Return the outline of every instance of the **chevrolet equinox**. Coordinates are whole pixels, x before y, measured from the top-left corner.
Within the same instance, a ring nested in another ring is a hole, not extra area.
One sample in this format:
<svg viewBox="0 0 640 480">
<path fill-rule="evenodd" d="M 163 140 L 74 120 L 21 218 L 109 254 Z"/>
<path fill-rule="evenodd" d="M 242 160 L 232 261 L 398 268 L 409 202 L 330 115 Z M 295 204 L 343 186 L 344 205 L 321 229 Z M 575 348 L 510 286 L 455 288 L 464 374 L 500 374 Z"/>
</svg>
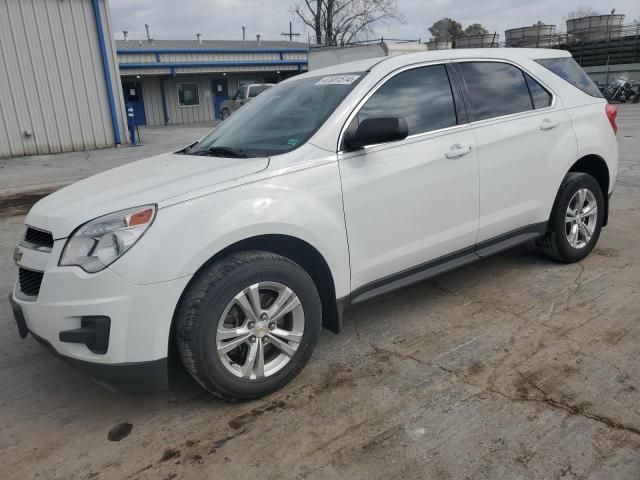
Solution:
<svg viewBox="0 0 640 480">
<path fill-rule="evenodd" d="M 339 333 L 344 309 L 533 239 L 554 262 L 578 262 L 592 251 L 607 220 L 609 200 L 617 173 L 616 112 L 569 54 L 559 50 L 505 48 L 424 52 L 346 63 L 302 74 L 266 90 L 200 140 L 176 152 L 155 156 L 85 179 L 40 200 L 27 215 L 25 233 L 14 253 L 19 275 L 10 300 L 21 337 L 31 335 L 57 355 L 98 380 L 120 389 L 147 390 L 168 387 L 168 358 L 179 358 L 193 378 L 207 390 L 226 399 L 252 399 L 280 389 L 299 373 L 311 356 L 323 326 Z"/>
</svg>

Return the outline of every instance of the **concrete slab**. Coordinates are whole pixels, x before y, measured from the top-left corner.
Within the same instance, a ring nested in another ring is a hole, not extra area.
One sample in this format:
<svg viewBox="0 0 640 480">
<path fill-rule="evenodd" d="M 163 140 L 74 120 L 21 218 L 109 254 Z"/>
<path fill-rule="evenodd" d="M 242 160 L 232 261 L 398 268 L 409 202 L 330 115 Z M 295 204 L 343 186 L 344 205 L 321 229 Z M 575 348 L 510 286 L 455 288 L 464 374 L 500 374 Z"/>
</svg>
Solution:
<svg viewBox="0 0 640 480">
<path fill-rule="evenodd" d="M 264 400 L 230 405 L 210 397 L 185 376 L 166 394 L 128 396 L 107 391 L 52 357 L 31 339 L 19 340 L 6 299 L 16 275 L 9 257 L 22 229 L 20 215 L 0 218 L 0 463 L 0 478 L 157 479 L 396 479 L 636 479 L 640 477 L 640 341 L 640 161 L 640 106 L 620 106 L 620 116 L 621 175 L 612 202 L 611 221 L 593 254 L 577 265 L 560 265 L 548 261 L 527 245 L 358 307 L 345 314 L 345 331 L 338 336 L 325 331 L 310 364 L 290 386 Z M 130 433 L 119 441 L 108 441 L 108 432 L 122 423 L 132 424 Z"/>
<path fill-rule="evenodd" d="M 112 148 L 60 154 L 0 159 L 0 197 L 18 196 L 28 193 L 47 193 L 81 179 L 124 164 L 154 155 L 175 150 L 196 140 L 212 129 L 215 124 L 207 123 L 185 125 L 154 127 L 139 127 L 140 135 L 142 142 L 141 146 Z"/>
</svg>

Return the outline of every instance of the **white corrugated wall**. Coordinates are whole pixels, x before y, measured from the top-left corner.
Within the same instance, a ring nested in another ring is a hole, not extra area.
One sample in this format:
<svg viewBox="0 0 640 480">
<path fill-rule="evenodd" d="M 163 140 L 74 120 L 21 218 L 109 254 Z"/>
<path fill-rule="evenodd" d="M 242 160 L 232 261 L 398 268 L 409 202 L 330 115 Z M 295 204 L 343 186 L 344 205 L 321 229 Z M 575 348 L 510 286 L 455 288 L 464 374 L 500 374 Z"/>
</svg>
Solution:
<svg viewBox="0 0 640 480">
<path fill-rule="evenodd" d="M 115 144 L 111 112 L 99 43 L 98 33 L 92 0 L 0 0 L 0 158 L 27 155 L 46 154 L 107 147 Z M 100 8 L 113 90 L 121 140 L 125 142 L 124 109 L 114 44 L 111 33 L 108 0 L 100 0 Z"/>
<path fill-rule="evenodd" d="M 203 122 L 215 122 L 211 81 L 210 77 L 202 76 L 186 77 L 164 77 L 164 84 L 169 124 L 183 124 Z M 148 126 L 164 125 L 164 117 L 159 77 L 143 77 L 141 80 L 146 120 Z M 195 106 L 180 106 L 178 101 L 177 88 L 177 83 L 198 83 L 199 105 Z"/>
<path fill-rule="evenodd" d="M 159 126 L 165 124 L 160 83 L 160 79 L 157 77 L 146 77 L 141 80 L 146 121 L 147 126 Z"/>
</svg>

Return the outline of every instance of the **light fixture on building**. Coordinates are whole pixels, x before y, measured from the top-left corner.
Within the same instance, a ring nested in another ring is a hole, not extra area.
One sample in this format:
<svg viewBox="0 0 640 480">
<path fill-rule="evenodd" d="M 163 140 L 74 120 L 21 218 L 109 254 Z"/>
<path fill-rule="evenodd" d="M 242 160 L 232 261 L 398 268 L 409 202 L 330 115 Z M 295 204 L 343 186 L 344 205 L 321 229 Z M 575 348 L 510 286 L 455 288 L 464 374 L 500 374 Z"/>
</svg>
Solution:
<svg viewBox="0 0 640 480">
<path fill-rule="evenodd" d="M 225 76 L 227 75 L 226 72 L 223 72 L 222 75 Z"/>
<path fill-rule="evenodd" d="M 142 77 L 140 75 L 136 75 L 136 78 L 139 79 Z"/>
</svg>

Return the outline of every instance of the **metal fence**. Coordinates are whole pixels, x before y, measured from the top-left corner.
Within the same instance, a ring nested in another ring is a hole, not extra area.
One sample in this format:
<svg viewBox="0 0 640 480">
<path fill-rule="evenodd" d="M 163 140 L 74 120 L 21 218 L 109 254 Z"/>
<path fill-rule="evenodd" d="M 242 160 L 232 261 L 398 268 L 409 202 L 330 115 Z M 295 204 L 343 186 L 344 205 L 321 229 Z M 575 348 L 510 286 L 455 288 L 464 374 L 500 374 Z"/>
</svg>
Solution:
<svg viewBox="0 0 640 480">
<path fill-rule="evenodd" d="M 558 48 L 569 51 L 580 65 L 584 67 L 611 64 L 621 64 L 640 63 L 640 23 L 631 25 L 626 25 L 614 30 L 600 29 L 589 29 L 583 32 L 575 32 L 570 35 L 565 34 L 558 40 Z"/>
</svg>

